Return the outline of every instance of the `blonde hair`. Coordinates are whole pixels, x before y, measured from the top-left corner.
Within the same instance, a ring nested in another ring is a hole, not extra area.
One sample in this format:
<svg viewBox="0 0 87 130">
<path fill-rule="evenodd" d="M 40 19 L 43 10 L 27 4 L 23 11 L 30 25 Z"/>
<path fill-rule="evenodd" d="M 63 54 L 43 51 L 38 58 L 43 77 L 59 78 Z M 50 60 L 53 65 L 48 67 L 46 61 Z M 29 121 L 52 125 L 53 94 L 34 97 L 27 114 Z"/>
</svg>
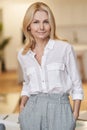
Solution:
<svg viewBox="0 0 87 130">
<path fill-rule="evenodd" d="M 49 20 L 50 25 L 51 27 L 50 38 L 53 39 L 58 39 L 56 35 L 56 29 L 55 20 L 52 12 L 48 6 L 49 5 L 44 4 L 46 3 L 40 2 L 35 2 L 37 3 L 33 3 L 27 10 L 24 17 L 23 24 L 23 32 L 25 36 L 26 40 L 25 42 L 26 42 L 25 46 L 24 47 L 23 54 L 26 54 L 28 50 L 34 48 L 35 44 L 35 40 L 32 35 L 30 30 L 29 27 L 33 19 L 33 17 L 36 12 L 37 11 L 41 10 L 47 12 Z"/>
</svg>

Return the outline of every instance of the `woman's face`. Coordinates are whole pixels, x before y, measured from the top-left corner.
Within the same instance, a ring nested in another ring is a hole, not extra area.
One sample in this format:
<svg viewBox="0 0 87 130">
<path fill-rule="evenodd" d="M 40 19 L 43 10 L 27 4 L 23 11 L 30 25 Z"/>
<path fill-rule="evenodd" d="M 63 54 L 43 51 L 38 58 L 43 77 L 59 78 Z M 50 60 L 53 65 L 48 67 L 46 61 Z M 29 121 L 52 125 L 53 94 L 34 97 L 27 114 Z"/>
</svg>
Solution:
<svg viewBox="0 0 87 130">
<path fill-rule="evenodd" d="M 50 35 L 51 27 L 49 23 L 48 14 L 44 11 L 37 11 L 34 15 L 33 19 L 30 25 L 30 29 L 31 33 L 35 39 L 35 40 L 39 39 L 37 40 L 41 39 L 40 40 L 42 39 L 43 40 L 47 39 Z"/>
</svg>

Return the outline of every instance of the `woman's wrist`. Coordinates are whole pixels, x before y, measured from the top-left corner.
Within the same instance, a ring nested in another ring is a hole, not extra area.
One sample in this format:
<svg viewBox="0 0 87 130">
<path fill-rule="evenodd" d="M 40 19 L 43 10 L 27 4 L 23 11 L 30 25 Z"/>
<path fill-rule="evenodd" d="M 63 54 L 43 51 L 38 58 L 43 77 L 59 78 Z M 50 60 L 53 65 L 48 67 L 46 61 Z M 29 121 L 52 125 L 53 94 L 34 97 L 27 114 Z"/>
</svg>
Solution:
<svg viewBox="0 0 87 130">
<path fill-rule="evenodd" d="M 30 98 L 26 96 L 22 96 L 20 104 L 20 111 L 22 111 L 25 106 L 27 101 L 27 100 Z"/>
<path fill-rule="evenodd" d="M 73 110 L 73 114 L 76 120 L 78 119 L 79 115 L 80 108 L 81 100 L 77 100 L 79 99 L 75 100 L 74 99 Z"/>
<path fill-rule="evenodd" d="M 24 104 L 20 104 L 20 107 L 24 107 L 26 105 Z"/>
<path fill-rule="evenodd" d="M 25 104 L 21 104 L 20 107 L 20 113 L 22 111 L 25 106 L 23 105 Z"/>
<path fill-rule="evenodd" d="M 74 111 L 73 110 L 73 114 L 76 121 L 77 120 L 79 116 L 79 113 Z"/>
</svg>

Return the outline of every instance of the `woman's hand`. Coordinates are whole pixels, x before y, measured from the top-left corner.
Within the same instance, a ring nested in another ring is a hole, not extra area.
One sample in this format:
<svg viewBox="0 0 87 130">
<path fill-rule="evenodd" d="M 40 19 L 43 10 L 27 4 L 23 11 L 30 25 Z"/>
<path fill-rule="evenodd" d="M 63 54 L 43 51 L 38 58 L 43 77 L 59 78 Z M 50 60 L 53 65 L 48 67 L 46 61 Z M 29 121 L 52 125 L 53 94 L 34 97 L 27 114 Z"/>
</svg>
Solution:
<svg viewBox="0 0 87 130">
<path fill-rule="evenodd" d="M 27 101 L 29 98 L 29 97 L 25 95 L 21 97 L 20 106 L 20 112 L 24 109 L 25 105 L 27 102 Z"/>
<path fill-rule="evenodd" d="M 79 115 L 80 107 L 81 104 L 81 100 L 74 100 L 73 109 L 73 113 L 75 120 L 77 120 Z"/>
<path fill-rule="evenodd" d="M 21 104 L 20 107 L 20 113 L 24 108 L 25 106 Z"/>
<path fill-rule="evenodd" d="M 77 113 L 73 112 L 73 115 L 76 121 L 78 119 L 79 113 Z"/>
</svg>

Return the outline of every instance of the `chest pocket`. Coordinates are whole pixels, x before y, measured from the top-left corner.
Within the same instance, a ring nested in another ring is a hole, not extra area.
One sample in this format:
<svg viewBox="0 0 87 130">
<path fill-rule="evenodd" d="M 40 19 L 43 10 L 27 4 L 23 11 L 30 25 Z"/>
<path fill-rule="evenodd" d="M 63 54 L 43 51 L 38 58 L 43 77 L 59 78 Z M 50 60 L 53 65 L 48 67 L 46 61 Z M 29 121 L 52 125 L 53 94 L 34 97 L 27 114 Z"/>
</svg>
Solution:
<svg viewBox="0 0 87 130">
<path fill-rule="evenodd" d="M 52 63 L 47 65 L 47 69 L 48 81 L 49 87 L 61 87 L 61 84 L 63 80 L 64 71 L 65 67 L 64 63 Z"/>
</svg>

